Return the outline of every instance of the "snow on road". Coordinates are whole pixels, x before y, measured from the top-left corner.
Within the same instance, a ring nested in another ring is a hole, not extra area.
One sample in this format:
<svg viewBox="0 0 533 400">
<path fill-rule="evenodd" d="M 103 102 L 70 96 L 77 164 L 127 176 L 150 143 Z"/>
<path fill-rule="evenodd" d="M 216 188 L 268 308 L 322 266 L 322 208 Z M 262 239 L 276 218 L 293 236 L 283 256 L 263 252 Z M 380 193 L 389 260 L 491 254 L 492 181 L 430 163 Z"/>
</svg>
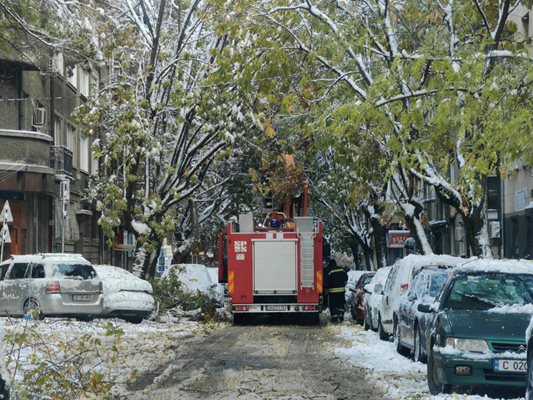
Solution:
<svg viewBox="0 0 533 400">
<path fill-rule="evenodd" d="M 493 397 L 476 395 L 456 394 L 432 396 L 429 392 L 426 379 L 426 365 L 409 359 L 400 355 L 395 351 L 393 342 L 380 341 L 376 332 L 366 331 L 360 326 L 350 321 L 341 326 L 338 334 L 340 342 L 344 344 L 349 343 L 348 347 L 336 347 L 335 354 L 350 365 L 356 366 L 365 369 L 373 384 L 383 389 L 391 398 L 398 399 L 465 400 L 489 400 Z"/>
</svg>

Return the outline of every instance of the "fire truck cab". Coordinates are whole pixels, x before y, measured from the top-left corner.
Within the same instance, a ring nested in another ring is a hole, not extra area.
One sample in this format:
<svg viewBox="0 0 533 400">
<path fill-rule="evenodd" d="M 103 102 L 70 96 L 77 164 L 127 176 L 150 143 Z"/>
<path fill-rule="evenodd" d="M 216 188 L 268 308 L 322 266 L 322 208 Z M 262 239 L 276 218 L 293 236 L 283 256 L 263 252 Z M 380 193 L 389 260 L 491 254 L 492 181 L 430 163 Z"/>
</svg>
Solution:
<svg viewBox="0 0 533 400">
<path fill-rule="evenodd" d="M 228 293 L 231 297 L 232 311 L 236 323 L 244 321 L 248 315 L 267 314 L 286 314 L 300 317 L 307 323 L 319 323 L 320 297 L 323 290 L 322 261 L 322 222 L 310 217 L 296 217 L 287 222 L 277 213 L 269 217 L 273 223 L 256 225 L 252 214 L 240 214 L 238 224 L 234 222 L 227 223 L 227 231 L 219 235 L 219 282 L 227 282 Z"/>
</svg>

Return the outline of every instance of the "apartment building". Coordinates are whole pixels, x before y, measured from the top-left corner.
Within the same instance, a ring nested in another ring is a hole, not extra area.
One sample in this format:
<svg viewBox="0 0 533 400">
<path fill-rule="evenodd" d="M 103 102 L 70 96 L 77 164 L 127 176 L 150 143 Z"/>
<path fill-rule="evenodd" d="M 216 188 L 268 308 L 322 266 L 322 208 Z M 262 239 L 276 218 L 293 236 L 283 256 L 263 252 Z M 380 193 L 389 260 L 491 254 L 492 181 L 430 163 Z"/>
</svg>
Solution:
<svg viewBox="0 0 533 400">
<path fill-rule="evenodd" d="M 97 172 L 97 163 L 91 158 L 90 139 L 83 134 L 74 117 L 74 110 L 86 100 L 99 83 L 98 73 L 78 65 L 67 65 L 61 54 L 43 55 L 31 58 L 12 49 L 6 50 L 0 50 L 0 207 L 8 200 L 12 211 L 14 221 L 8 224 L 12 242 L 4 246 L 4 259 L 11 254 L 66 251 L 80 253 L 93 262 L 102 262 L 104 246 L 95 211 L 90 203 L 84 198 L 84 192 L 88 185 L 90 174 Z M 68 189 L 62 198 L 61 186 Z"/>
</svg>

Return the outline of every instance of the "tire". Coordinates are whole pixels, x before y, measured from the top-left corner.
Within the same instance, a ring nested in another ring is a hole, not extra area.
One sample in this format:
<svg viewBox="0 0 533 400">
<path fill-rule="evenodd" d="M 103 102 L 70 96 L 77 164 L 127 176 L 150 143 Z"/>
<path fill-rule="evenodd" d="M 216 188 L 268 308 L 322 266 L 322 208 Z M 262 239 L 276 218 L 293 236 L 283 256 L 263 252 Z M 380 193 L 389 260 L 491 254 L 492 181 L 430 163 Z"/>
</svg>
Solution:
<svg viewBox="0 0 533 400">
<path fill-rule="evenodd" d="M 414 347 L 413 354 L 413 358 L 415 362 L 420 362 L 425 363 L 426 361 L 426 357 L 423 353 L 422 344 L 422 336 L 418 324 L 415 324 L 414 335 L 414 341 L 413 345 Z"/>
<path fill-rule="evenodd" d="M 32 314 L 33 318 L 38 320 L 43 319 L 43 314 L 41 310 L 39 302 L 34 298 L 30 298 L 25 301 L 25 302 L 23 306 L 23 315 L 24 315 Z"/>
<path fill-rule="evenodd" d="M 400 337 L 400 329 L 399 324 L 396 320 L 393 325 L 394 327 L 393 334 L 395 347 L 397 352 L 398 353 L 403 356 L 407 356 L 408 354 L 408 349 L 404 346 L 401 344 Z"/>
<path fill-rule="evenodd" d="M 433 351 L 428 349 L 427 368 L 427 375 L 428 387 L 431 394 L 435 395 L 443 393 L 451 393 L 452 385 L 444 384 L 439 381 L 437 371 L 435 367 L 434 360 Z"/>
<path fill-rule="evenodd" d="M 124 320 L 130 323 L 134 324 L 138 324 L 142 323 L 142 322 L 144 318 L 142 317 L 127 317 L 129 318 L 124 318 Z"/>
<path fill-rule="evenodd" d="M 313 312 L 311 313 L 302 313 L 298 315 L 298 322 L 302 325 L 307 326 L 311 326 L 318 325 L 320 321 L 320 314 L 317 312 Z"/>
<path fill-rule="evenodd" d="M 378 335 L 380 340 L 387 341 L 389 340 L 388 334 L 385 332 L 383 326 L 381 322 L 381 318 L 382 317 L 378 316 Z"/>
<path fill-rule="evenodd" d="M 526 387 L 525 400 L 533 400 L 533 356 L 530 355 L 528 358 L 528 362 L 526 380 Z"/>
<path fill-rule="evenodd" d="M 233 314 L 233 325 L 245 325 L 247 321 L 247 315 L 245 314 Z"/>
</svg>

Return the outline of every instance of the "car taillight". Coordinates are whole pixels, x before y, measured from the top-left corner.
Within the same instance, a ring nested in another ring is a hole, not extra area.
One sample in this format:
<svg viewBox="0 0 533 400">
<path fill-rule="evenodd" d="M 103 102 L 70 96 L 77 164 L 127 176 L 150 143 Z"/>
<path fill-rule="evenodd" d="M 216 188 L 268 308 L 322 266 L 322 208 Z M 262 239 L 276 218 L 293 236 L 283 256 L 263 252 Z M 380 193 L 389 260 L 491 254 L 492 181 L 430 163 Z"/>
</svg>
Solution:
<svg viewBox="0 0 533 400">
<path fill-rule="evenodd" d="M 47 286 L 45 292 L 47 294 L 57 293 L 61 293 L 61 290 L 60 285 L 58 281 L 51 281 Z"/>
<path fill-rule="evenodd" d="M 406 282 L 405 284 L 401 284 L 400 287 L 400 293 L 401 295 L 407 291 L 409 286 Z"/>
<path fill-rule="evenodd" d="M 101 280 L 99 283 L 99 294 L 103 294 L 103 283 Z"/>
<path fill-rule="evenodd" d="M 248 311 L 248 306 L 242 305 L 236 305 L 238 306 L 234 306 L 234 310 L 237 311 Z"/>
<path fill-rule="evenodd" d="M 304 307 L 303 305 L 303 310 L 306 311 L 315 311 L 317 310 L 317 306 L 313 305 L 305 305 Z"/>
</svg>

